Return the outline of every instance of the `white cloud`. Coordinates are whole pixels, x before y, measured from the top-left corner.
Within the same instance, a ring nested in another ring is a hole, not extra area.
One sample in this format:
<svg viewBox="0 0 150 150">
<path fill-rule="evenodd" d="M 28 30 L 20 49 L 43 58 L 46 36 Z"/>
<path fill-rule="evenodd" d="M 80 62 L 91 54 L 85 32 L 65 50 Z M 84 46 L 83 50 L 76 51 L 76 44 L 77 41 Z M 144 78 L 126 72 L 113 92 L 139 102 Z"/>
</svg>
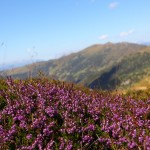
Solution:
<svg viewBox="0 0 150 150">
<path fill-rule="evenodd" d="M 118 2 L 113 2 L 109 4 L 109 8 L 112 9 L 116 8 L 118 6 Z"/>
<path fill-rule="evenodd" d="M 120 35 L 120 37 L 123 37 L 128 36 L 136 31 L 133 29 L 130 30 L 125 32 L 121 32 Z"/>
<path fill-rule="evenodd" d="M 108 38 L 108 35 L 106 34 L 102 35 L 98 38 L 101 40 L 104 40 Z"/>
</svg>

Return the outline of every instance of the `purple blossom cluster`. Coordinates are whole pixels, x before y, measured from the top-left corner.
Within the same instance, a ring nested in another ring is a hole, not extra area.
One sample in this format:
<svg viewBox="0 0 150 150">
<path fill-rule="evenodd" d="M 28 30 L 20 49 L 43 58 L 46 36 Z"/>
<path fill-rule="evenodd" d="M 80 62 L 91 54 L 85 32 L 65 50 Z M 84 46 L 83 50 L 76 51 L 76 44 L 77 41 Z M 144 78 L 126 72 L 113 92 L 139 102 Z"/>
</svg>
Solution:
<svg viewBox="0 0 150 150">
<path fill-rule="evenodd" d="M 74 85 L 56 81 L 51 81 L 39 79 L 28 81 L 15 81 L 11 79 L 7 79 L 7 90 L 0 90 L 0 101 L 5 99 L 6 103 L 0 110 L 0 149 L 11 149 L 32 150 L 37 149 L 42 150 L 61 149 L 59 150 L 88 149 L 122 149 L 126 150 L 131 149 L 135 150 L 137 149 L 150 150 L 150 99 L 144 100 L 135 100 L 130 97 L 126 97 L 122 95 L 115 95 L 108 93 L 101 93 L 96 91 L 92 91 L 74 86 Z"/>
</svg>

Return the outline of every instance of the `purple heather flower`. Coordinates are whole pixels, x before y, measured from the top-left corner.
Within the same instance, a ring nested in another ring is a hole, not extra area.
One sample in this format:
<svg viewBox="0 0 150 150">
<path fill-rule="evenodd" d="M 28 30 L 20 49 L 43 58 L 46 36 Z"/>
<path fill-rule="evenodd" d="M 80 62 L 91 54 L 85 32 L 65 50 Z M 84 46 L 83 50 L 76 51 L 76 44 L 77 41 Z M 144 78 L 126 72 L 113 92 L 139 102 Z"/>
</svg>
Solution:
<svg viewBox="0 0 150 150">
<path fill-rule="evenodd" d="M 26 122 L 24 121 L 22 121 L 19 126 L 21 127 L 19 128 L 23 128 L 22 129 L 27 127 Z"/>
<path fill-rule="evenodd" d="M 83 142 L 88 142 L 88 143 L 92 141 L 90 140 L 94 139 L 90 136 L 88 135 L 85 135 L 82 139 Z"/>
<path fill-rule="evenodd" d="M 48 150 L 53 149 L 54 141 L 53 140 L 49 140 L 51 141 L 49 142 L 44 150 Z"/>
<path fill-rule="evenodd" d="M 132 149 L 136 147 L 136 143 L 134 142 L 130 142 L 129 144 L 128 142 L 128 146 L 131 150 Z"/>
<path fill-rule="evenodd" d="M 135 138 L 137 133 L 135 128 L 132 135 L 134 139 Z"/>
<path fill-rule="evenodd" d="M 32 134 L 28 134 L 27 136 L 26 134 L 26 137 L 29 141 L 32 137 Z"/>
<path fill-rule="evenodd" d="M 65 149 L 66 150 L 72 150 L 73 146 L 72 143 L 73 142 L 69 140 Z"/>
</svg>

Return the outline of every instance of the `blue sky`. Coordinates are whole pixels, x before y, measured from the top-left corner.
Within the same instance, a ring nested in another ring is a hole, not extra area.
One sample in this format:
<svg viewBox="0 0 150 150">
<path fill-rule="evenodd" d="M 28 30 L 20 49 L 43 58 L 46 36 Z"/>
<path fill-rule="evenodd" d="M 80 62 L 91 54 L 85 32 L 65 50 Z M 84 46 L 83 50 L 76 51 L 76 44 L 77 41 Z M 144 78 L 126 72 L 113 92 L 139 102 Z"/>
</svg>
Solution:
<svg viewBox="0 0 150 150">
<path fill-rule="evenodd" d="M 46 60 L 58 57 L 73 52 L 78 51 L 90 45 L 94 44 L 110 42 L 120 42 L 124 41 L 133 42 L 150 42 L 150 0 L 80 0 L 0 0 L 0 65 L 5 64 L 12 62 L 26 60 L 33 60 L 39 59 Z"/>
</svg>

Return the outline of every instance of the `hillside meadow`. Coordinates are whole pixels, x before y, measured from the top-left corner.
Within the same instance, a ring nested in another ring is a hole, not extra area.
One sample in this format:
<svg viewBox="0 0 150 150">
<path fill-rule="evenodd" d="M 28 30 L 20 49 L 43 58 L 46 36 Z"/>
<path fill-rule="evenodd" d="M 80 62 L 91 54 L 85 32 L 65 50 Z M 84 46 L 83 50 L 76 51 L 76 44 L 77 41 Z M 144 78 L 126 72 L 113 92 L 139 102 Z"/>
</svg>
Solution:
<svg viewBox="0 0 150 150">
<path fill-rule="evenodd" d="M 120 94 L 116 92 L 109 92 L 89 89 L 82 86 L 78 86 L 71 83 L 67 83 L 54 80 L 49 80 L 45 78 L 41 78 L 22 80 L 14 80 L 8 77 L 7 80 L 1 79 L 0 84 L 0 149 L 5 150 L 9 149 L 12 150 L 18 149 L 25 150 L 99 150 L 150 150 L 150 99 L 150 90 L 142 91 L 129 91 L 124 94 Z"/>
<path fill-rule="evenodd" d="M 6 76 L 10 76 L 15 79 L 19 78 L 20 79 L 25 79 L 30 76 L 34 77 L 38 77 L 40 71 L 48 78 L 53 78 L 57 80 L 76 83 L 77 84 L 81 84 L 87 87 L 100 89 L 105 90 L 112 90 L 120 88 L 123 89 L 127 89 L 139 82 L 141 82 L 141 79 L 145 79 L 150 77 L 150 46 L 147 46 L 139 44 L 125 42 L 115 43 L 108 42 L 104 44 L 98 44 L 92 45 L 80 51 L 66 55 L 56 59 L 52 59 L 47 61 L 37 62 L 32 64 L 17 68 L 1 71 L 0 70 L 0 75 Z"/>
</svg>

